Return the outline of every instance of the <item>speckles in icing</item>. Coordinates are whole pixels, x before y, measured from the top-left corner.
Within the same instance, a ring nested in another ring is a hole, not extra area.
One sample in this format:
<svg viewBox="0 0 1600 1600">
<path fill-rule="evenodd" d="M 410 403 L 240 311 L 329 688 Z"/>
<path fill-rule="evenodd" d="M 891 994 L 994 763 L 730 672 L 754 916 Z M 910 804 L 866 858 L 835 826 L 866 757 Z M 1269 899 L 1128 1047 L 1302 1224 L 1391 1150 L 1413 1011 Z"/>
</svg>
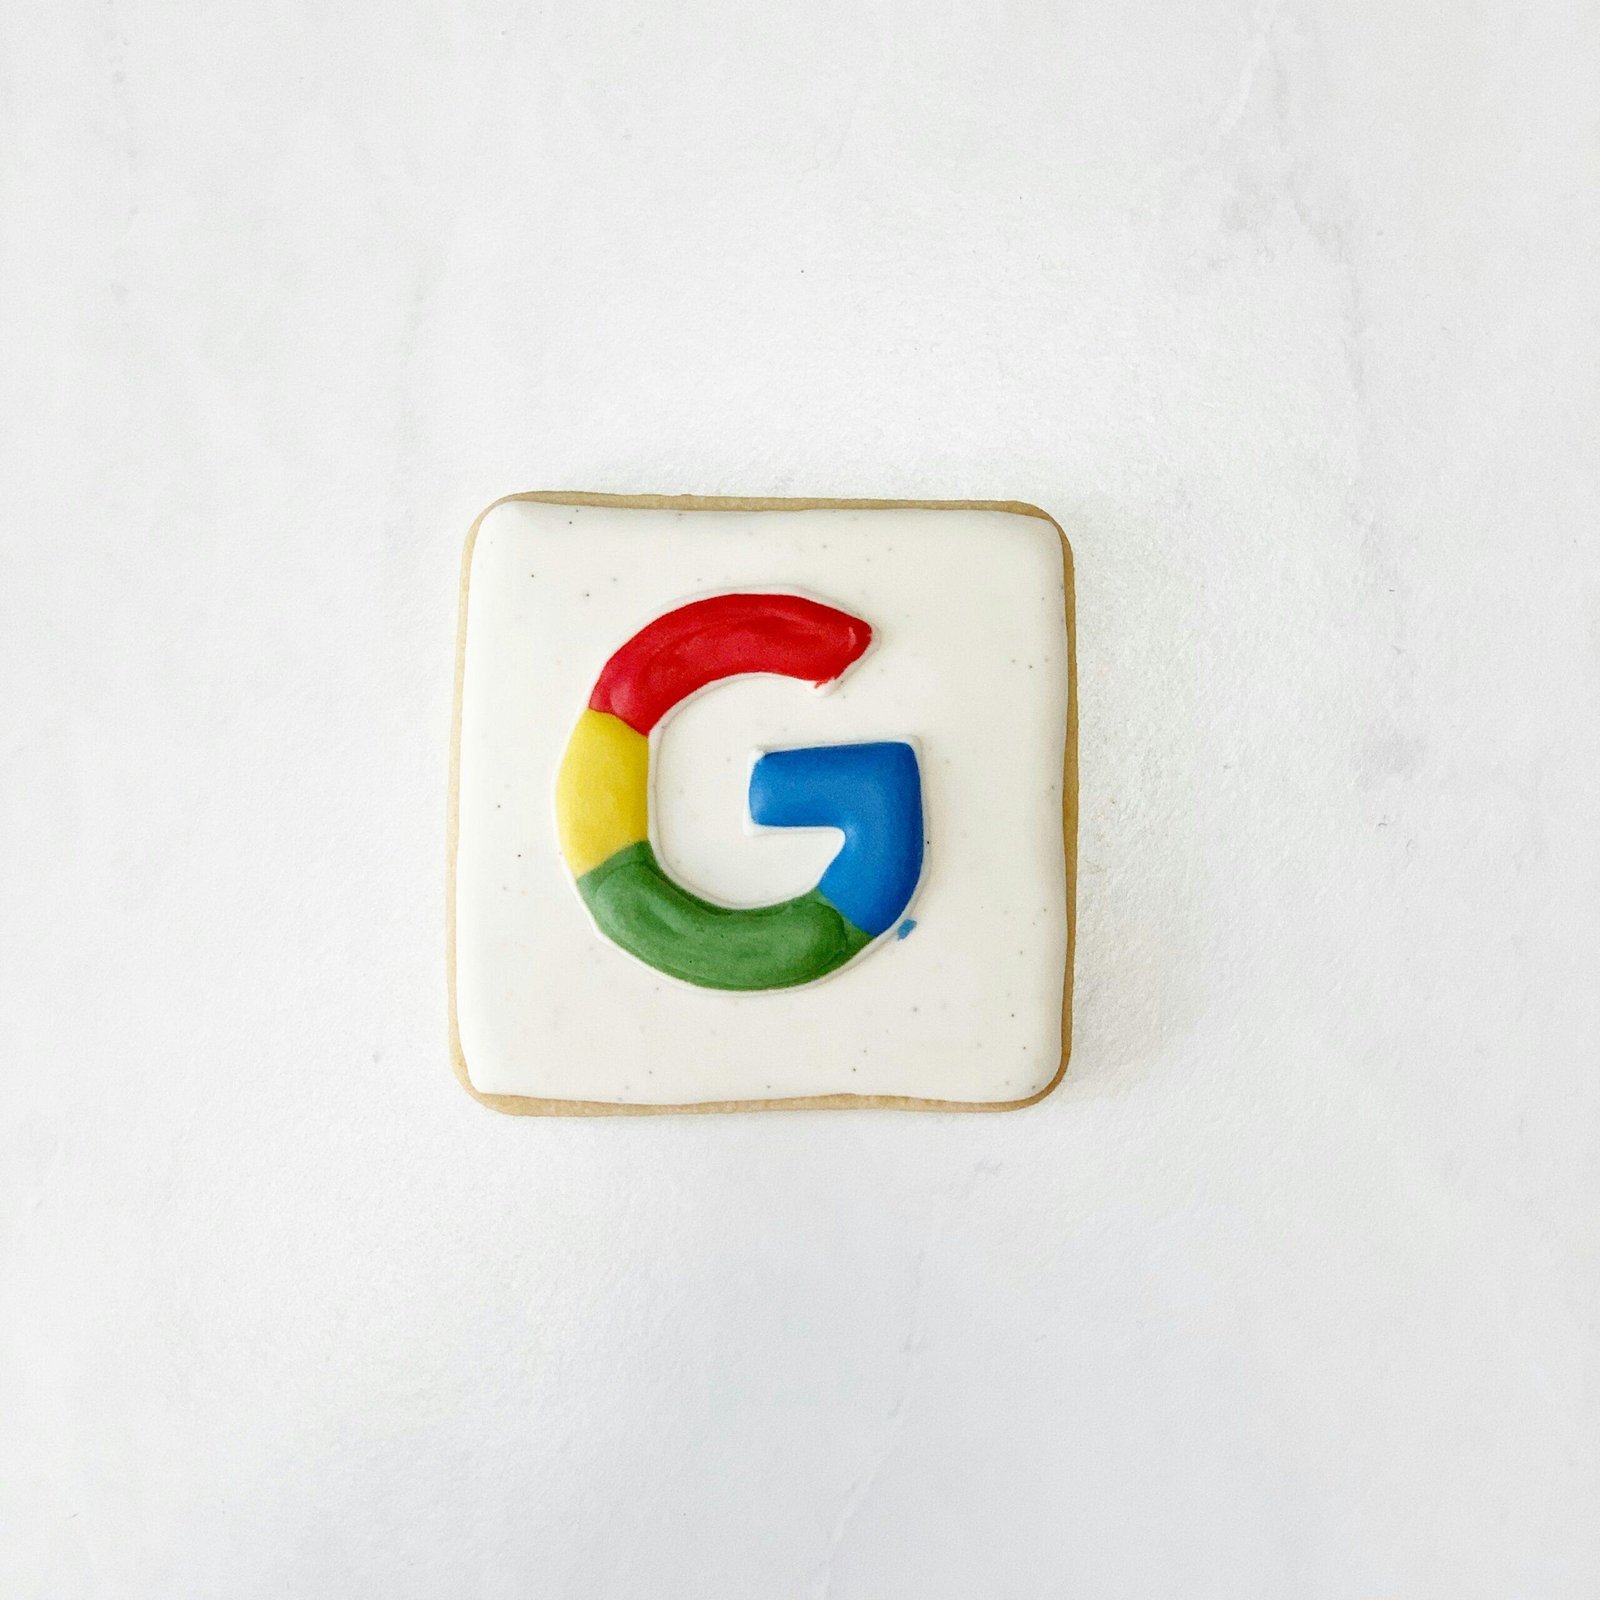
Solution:
<svg viewBox="0 0 1600 1600">
<path fill-rule="evenodd" d="M 667 1104 L 844 1094 L 980 1102 L 1018 1100 L 1046 1086 L 1059 1063 L 1066 915 L 1061 788 L 1068 651 L 1061 600 L 1062 556 L 1053 528 L 1037 519 L 983 511 L 710 512 L 507 503 L 485 519 L 472 560 L 461 709 L 460 820 L 455 866 L 456 994 L 462 1056 L 475 1089 L 531 1098 Z M 733 904 L 769 902 L 819 878 L 828 840 L 746 831 L 744 773 L 752 748 L 915 739 L 928 788 L 930 869 L 917 894 L 915 936 L 876 952 L 819 982 L 752 994 L 694 987 L 627 960 L 598 938 L 555 846 L 552 791 L 563 744 L 607 648 L 689 597 L 764 588 L 821 596 L 872 622 L 882 641 L 869 662 L 822 698 L 764 678 L 703 696 L 665 736 L 666 762 L 651 766 L 671 870 Z"/>
</svg>

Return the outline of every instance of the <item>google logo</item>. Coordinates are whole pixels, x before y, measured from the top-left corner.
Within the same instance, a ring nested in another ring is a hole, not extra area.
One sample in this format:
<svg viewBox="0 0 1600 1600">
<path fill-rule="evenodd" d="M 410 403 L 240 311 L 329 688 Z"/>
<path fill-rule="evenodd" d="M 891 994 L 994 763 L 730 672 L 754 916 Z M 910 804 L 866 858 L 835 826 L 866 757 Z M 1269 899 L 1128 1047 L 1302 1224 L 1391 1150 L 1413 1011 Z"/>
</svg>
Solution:
<svg viewBox="0 0 1600 1600">
<path fill-rule="evenodd" d="M 916 751 L 905 741 L 857 743 L 768 751 L 751 768 L 748 798 L 751 819 L 765 827 L 838 828 L 845 840 L 815 888 L 794 898 L 756 907 L 725 907 L 694 894 L 664 871 L 650 842 L 650 739 L 684 700 L 718 682 L 752 673 L 776 674 L 820 686 L 836 681 L 859 660 L 873 639 L 867 622 L 810 598 L 775 592 L 719 594 L 669 610 L 636 633 L 609 658 L 567 743 L 557 777 L 555 813 L 562 855 L 597 929 L 616 945 L 662 973 L 700 987 L 740 991 L 781 989 L 816 981 L 845 965 L 898 922 L 917 886 L 923 863 L 922 785 Z"/>
</svg>

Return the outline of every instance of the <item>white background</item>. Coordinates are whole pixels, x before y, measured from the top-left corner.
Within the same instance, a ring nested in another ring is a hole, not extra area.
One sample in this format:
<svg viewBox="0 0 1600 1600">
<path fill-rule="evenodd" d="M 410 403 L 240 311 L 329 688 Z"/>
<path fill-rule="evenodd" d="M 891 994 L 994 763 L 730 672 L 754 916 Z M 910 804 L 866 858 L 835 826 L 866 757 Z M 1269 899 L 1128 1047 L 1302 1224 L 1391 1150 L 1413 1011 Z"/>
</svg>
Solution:
<svg viewBox="0 0 1600 1600">
<path fill-rule="evenodd" d="M 1600 1588 L 1600 983 L 1600 552 L 1596 12 L 1588 3 L 833 3 L 11 3 L 0 26 L 3 827 L 0 1151 L 0 1590 L 8 1599 L 653 1597 L 1579 1597 Z M 1039 1109 L 1001 1117 L 834 1115 L 548 1123 L 495 1117 L 464 1096 L 447 1067 L 442 951 L 444 805 L 457 563 L 468 519 L 498 493 L 525 487 L 1027 498 L 1068 524 L 1078 559 L 1083 764 L 1077 1053 L 1067 1085 Z"/>
</svg>

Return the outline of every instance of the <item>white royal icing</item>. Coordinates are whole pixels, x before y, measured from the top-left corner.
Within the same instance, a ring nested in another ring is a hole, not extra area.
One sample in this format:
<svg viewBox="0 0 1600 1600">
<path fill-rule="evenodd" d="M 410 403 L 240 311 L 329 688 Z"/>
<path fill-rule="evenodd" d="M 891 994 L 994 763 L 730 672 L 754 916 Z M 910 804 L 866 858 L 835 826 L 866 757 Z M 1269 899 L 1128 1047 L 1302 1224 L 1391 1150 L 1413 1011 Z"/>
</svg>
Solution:
<svg viewBox="0 0 1600 1600">
<path fill-rule="evenodd" d="M 470 563 L 461 705 L 455 879 L 455 997 L 460 1049 L 472 1087 L 483 1094 L 650 1105 L 853 1094 L 967 1102 L 1014 1102 L 1044 1090 L 1061 1066 L 1063 991 L 1068 944 L 1062 784 L 1069 692 L 1063 549 L 1054 525 L 1034 515 L 961 509 L 692 511 L 511 501 L 495 506 L 480 523 Z M 825 694 L 770 675 L 727 680 L 685 702 L 651 740 L 651 837 L 665 867 L 688 888 L 727 905 L 763 904 L 812 889 L 840 844 L 837 832 L 751 828 L 746 791 L 753 752 L 774 747 L 901 739 L 915 745 L 922 774 L 927 856 L 904 938 L 891 931 L 839 973 L 801 988 L 745 994 L 695 988 L 644 967 L 595 931 L 558 848 L 553 797 L 562 752 L 608 656 L 651 619 L 690 599 L 741 589 L 811 594 L 867 620 L 875 634 L 870 652 Z"/>
</svg>

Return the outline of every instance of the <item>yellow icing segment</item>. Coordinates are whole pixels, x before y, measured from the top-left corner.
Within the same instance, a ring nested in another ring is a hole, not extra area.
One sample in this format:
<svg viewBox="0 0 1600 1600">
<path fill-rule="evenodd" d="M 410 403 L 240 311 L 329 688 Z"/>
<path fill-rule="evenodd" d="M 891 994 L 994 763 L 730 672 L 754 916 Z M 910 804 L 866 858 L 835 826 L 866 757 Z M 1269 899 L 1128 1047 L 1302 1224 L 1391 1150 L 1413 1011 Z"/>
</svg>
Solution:
<svg viewBox="0 0 1600 1600">
<path fill-rule="evenodd" d="M 580 877 L 621 850 L 648 837 L 648 740 L 617 717 L 605 712 L 587 710 L 579 718 L 562 759 L 556 786 L 557 823 L 563 857 L 574 875 Z"/>
</svg>

